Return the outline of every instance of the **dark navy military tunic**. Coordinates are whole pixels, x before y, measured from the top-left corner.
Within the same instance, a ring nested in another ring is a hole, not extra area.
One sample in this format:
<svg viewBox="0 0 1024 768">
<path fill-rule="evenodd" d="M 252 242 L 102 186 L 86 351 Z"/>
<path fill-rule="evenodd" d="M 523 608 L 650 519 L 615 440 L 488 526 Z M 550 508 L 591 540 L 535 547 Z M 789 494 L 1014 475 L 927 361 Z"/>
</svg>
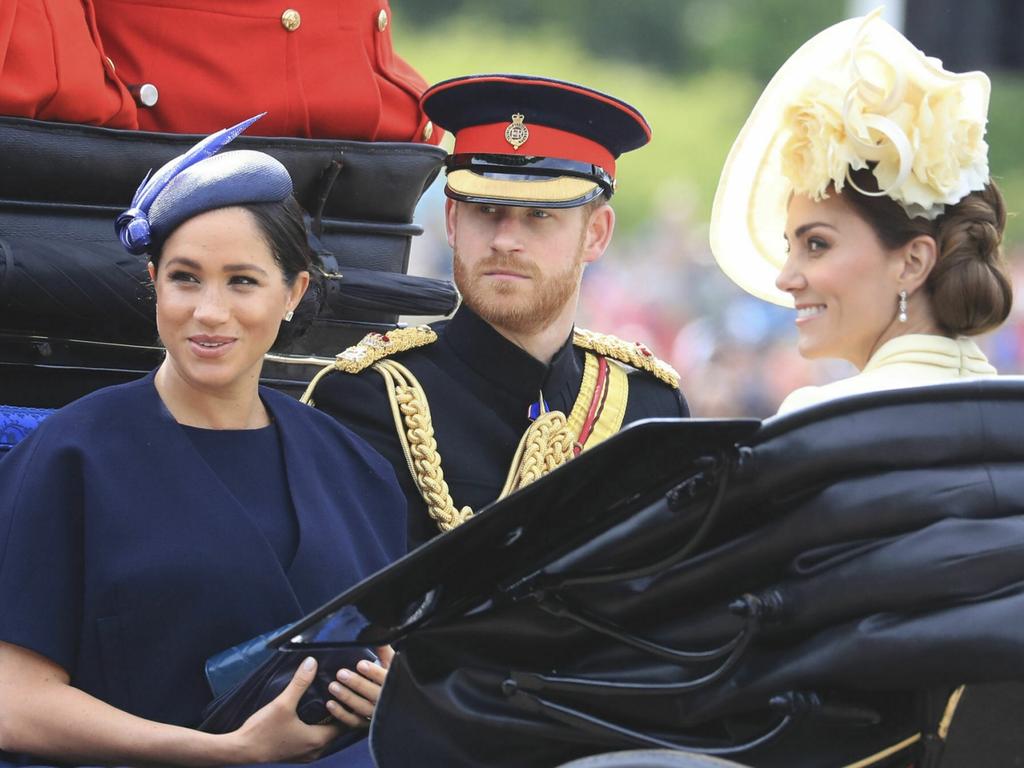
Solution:
<svg viewBox="0 0 1024 768">
<path fill-rule="evenodd" d="M 463 304 L 451 320 L 433 324 L 439 339 L 429 345 L 394 356 L 417 377 L 427 396 L 443 472 L 456 508 L 468 506 L 477 511 L 496 499 L 502 489 L 520 439 L 530 424 L 528 416 L 530 405 L 537 402 L 541 392 L 549 408 L 569 414 L 581 389 L 585 352 L 567 340 L 548 365 L 541 362 L 505 338 Z M 384 381 L 378 372 L 368 369 L 358 374 L 331 372 L 321 380 L 312 396 L 316 407 L 332 415 L 362 436 L 391 462 L 409 501 L 408 515 L 410 548 L 420 544 L 439 533 L 412 479 L 397 433 Z M 643 371 L 629 370 L 629 394 L 623 425 L 649 417 L 688 417 L 688 408 L 681 392 Z"/>
<path fill-rule="evenodd" d="M 277 392 L 261 388 L 260 394 L 279 431 L 290 498 L 297 532 L 294 552 L 285 566 L 258 520 L 246 512 L 161 402 L 151 374 L 139 381 L 98 391 L 56 412 L 0 462 L 0 640 L 35 651 L 67 669 L 73 685 L 129 713 L 166 723 L 195 726 L 211 697 L 203 673 L 204 661 L 214 653 L 295 620 L 405 552 L 405 503 L 390 465 L 357 436 L 324 415 Z"/>
</svg>

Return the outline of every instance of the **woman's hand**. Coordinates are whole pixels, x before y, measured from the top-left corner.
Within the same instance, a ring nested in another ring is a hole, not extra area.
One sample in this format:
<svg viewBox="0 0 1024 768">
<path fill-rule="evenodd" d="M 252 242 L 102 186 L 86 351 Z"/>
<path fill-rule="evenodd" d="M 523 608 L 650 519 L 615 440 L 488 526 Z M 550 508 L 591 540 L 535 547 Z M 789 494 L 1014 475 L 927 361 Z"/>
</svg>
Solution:
<svg viewBox="0 0 1024 768">
<path fill-rule="evenodd" d="M 299 667 L 290 682 L 276 698 L 249 717 L 241 727 L 229 736 L 236 742 L 239 753 L 246 756 L 246 762 L 306 762 L 315 760 L 332 741 L 343 731 L 337 724 L 317 725 L 307 725 L 299 719 L 296 710 L 302 695 L 316 678 L 316 660 L 309 656 Z"/>
<path fill-rule="evenodd" d="M 345 729 L 339 724 L 308 726 L 297 717 L 296 708 L 302 695 L 315 678 L 316 663 L 311 659 L 302 664 L 281 694 L 250 717 L 240 729 L 228 734 L 213 734 L 144 719 L 115 708 L 70 685 L 68 672 L 47 658 L 25 648 L 0 641 L 0 749 L 54 758 L 76 765 L 150 765 L 217 766 L 273 761 L 292 762 L 314 760 Z"/>
<path fill-rule="evenodd" d="M 328 700 L 327 706 L 330 713 L 340 722 L 352 728 L 363 728 L 368 727 L 394 654 L 393 650 L 389 645 L 376 648 L 379 664 L 364 660 L 357 663 L 355 672 L 344 668 L 337 672 L 337 682 L 332 682 L 328 690 L 338 701 Z"/>
</svg>

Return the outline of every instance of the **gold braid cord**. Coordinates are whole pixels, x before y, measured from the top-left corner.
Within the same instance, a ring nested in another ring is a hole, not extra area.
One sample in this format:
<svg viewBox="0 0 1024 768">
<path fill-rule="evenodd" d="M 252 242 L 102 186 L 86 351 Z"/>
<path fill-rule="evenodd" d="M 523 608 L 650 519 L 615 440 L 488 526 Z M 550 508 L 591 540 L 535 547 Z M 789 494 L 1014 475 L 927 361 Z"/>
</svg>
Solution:
<svg viewBox="0 0 1024 768">
<path fill-rule="evenodd" d="M 446 483 L 433 430 L 429 407 L 424 390 L 410 370 L 396 361 L 385 359 L 377 362 L 372 366 L 384 379 L 398 436 L 412 477 L 431 517 L 443 532 L 450 531 L 474 515 L 474 511 L 469 506 L 457 507 Z M 553 411 L 542 415 L 531 424 L 521 439 L 499 499 L 539 478 L 572 458 L 575 437 L 563 412 Z"/>
<path fill-rule="evenodd" d="M 849 764 L 843 768 L 868 768 L 897 753 L 908 748 L 924 738 L 920 732 L 907 738 L 902 741 L 854 763 Z M 962 685 L 954 690 L 948 699 L 944 712 L 936 730 L 937 737 L 942 741 L 946 741 L 955 713 L 966 687 Z"/>
<path fill-rule="evenodd" d="M 452 530 L 473 515 L 473 510 L 468 507 L 456 508 L 444 478 L 425 393 L 417 380 L 406 367 L 395 361 L 385 359 L 374 363 L 373 368 L 384 378 L 398 434 L 412 477 L 426 504 L 429 513 L 443 532 Z"/>
<path fill-rule="evenodd" d="M 573 458 L 573 448 L 577 436 L 569 426 L 566 416 L 560 411 L 548 411 L 533 421 L 521 439 L 507 478 L 499 499 L 547 474 Z"/>
<path fill-rule="evenodd" d="M 639 370 L 646 371 L 673 388 L 678 388 L 680 375 L 672 366 L 656 357 L 644 344 L 637 342 L 628 342 L 609 334 L 603 334 L 576 327 L 573 336 L 573 345 L 630 365 Z"/>
</svg>

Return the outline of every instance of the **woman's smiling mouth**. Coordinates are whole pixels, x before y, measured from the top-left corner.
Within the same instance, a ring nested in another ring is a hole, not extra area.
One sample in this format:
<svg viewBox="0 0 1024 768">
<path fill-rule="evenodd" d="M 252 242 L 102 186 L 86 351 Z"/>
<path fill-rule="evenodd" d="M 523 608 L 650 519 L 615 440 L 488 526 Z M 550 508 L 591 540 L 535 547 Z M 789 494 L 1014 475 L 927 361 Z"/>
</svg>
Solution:
<svg viewBox="0 0 1024 768">
<path fill-rule="evenodd" d="M 188 338 L 192 350 L 198 357 L 209 358 L 218 357 L 226 353 L 236 340 L 231 337 L 218 336 L 196 335 Z"/>
<path fill-rule="evenodd" d="M 807 304 L 796 306 L 797 315 L 796 322 L 799 323 L 811 320 L 825 312 L 827 308 L 825 304 Z"/>
</svg>

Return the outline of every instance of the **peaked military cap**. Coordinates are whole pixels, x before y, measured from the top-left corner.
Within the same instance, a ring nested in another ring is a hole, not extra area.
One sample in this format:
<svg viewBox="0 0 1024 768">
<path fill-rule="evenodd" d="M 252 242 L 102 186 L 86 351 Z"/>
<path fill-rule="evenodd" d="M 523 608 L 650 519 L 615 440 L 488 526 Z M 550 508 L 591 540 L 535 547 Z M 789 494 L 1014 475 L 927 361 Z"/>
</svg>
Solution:
<svg viewBox="0 0 1024 768">
<path fill-rule="evenodd" d="M 455 147 L 447 163 L 446 195 L 457 200 L 504 205 L 562 208 L 580 206 L 603 194 L 610 196 L 615 188 L 615 161 L 622 153 L 645 145 L 651 139 L 651 129 L 639 110 L 609 95 L 573 83 L 525 75 L 493 74 L 458 77 L 433 86 L 422 95 L 422 108 L 433 122 L 455 134 Z"/>
</svg>

